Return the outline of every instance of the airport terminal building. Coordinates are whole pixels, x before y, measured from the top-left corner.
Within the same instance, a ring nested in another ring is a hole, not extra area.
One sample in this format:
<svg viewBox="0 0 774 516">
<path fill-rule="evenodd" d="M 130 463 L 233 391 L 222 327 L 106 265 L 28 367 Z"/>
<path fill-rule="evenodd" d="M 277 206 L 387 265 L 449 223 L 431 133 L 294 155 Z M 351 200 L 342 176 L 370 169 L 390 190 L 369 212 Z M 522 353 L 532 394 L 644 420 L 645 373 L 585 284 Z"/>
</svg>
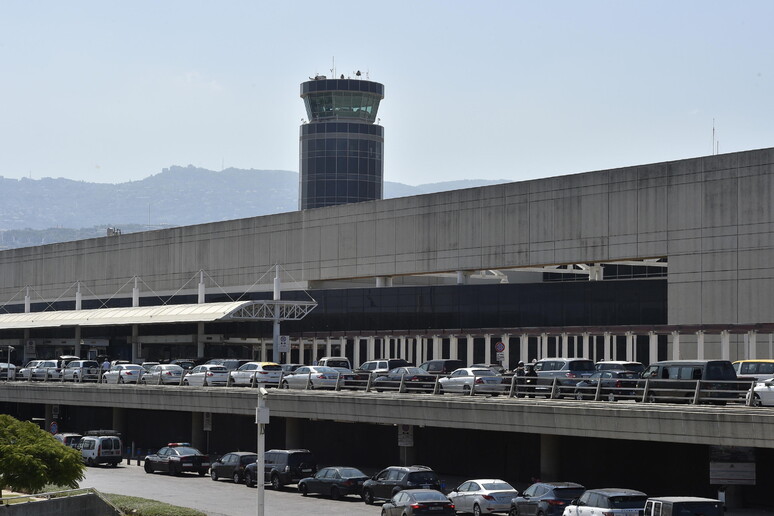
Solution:
<svg viewBox="0 0 774 516">
<path fill-rule="evenodd" d="M 284 321 L 281 330 L 293 346 L 285 361 L 310 363 L 322 355 L 345 354 L 355 363 L 383 356 L 404 357 L 415 363 L 431 358 L 460 358 L 469 362 L 502 362 L 511 369 L 517 361 L 553 356 L 584 356 L 595 359 L 636 359 L 646 363 L 665 358 L 723 358 L 772 357 L 774 301 L 774 148 L 770 148 L 408 197 L 305 209 L 295 212 L 11 250 L 0 251 L 0 299 L 6 315 L 0 315 L 0 346 L 19 346 L 14 362 L 66 354 L 101 355 L 134 360 L 159 360 L 186 357 L 271 358 L 273 341 L 271 321 L 207 319 L 108 321 L 103 325 L 86 322 L 95 308 L 140 307 L 272 299 L 275 270 L 279 268 L 283 300 L 313 301 L 317 306 L 301 319 Z M 58 323 L 33 323 L 35 314 L 54 310 L 66 313 Z M 26 322 L 9 324 L 9 316 L 26 313 Z"/>
</svg>

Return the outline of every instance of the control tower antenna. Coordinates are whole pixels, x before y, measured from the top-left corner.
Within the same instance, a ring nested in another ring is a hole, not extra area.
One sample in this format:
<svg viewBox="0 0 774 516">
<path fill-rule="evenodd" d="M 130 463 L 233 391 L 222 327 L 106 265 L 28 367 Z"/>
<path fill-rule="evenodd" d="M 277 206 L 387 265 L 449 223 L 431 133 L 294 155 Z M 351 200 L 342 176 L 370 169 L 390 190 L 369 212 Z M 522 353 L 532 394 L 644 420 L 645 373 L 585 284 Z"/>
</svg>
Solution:
<svg viewBox="0 0 774 516">
<path fill-rule="evenodd" d="M 333 56 L 332 59 L 332 68 L 330 69 L 331 73 L 331 77 L 335 78 L 336 77 L 335 68 L 335 56 Z"/>
</svg>

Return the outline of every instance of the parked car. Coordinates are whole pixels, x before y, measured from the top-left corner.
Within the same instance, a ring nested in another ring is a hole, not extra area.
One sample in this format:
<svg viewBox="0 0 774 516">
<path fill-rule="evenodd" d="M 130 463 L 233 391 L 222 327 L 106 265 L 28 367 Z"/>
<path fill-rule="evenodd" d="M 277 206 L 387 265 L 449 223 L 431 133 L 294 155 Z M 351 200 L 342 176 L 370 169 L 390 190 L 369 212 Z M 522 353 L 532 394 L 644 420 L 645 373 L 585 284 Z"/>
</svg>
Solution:
<svg viewBox="0 0 774 516">
<path fill-rule="evenodd" d="M 306 449 L 291 449 L 287 450 L 274 449 L 264 452 L 264 481 L 269 481 L 273 489 L 278 490 L 288 484 L 294 483 L 313 474 L 317 471 L 316 461 L 312 453 Z M 250 464 L 245 469 L 245 483 L 249 488 L 255 485 L 258 478 L 255 464 Z"/>
<path fill-rule="evenodd" d="M 578 358 L 545 358 L 535 362 L 534 369 L 538 377 L 537 391 L 547 391 L 550 387 L 549 383 L 556 377 L 561 393 L 571 395 L 573 394 L 575 385 L 584 378 L 591 376 L 596 369 L 593 360 Z"/>
<path fill-rule="evenodd" d="M 570 482 L 539 482 L 531 485 L 518 497 L 512 499 L 509 514 L 511 516 L 561 516 L 566 505 L 583 494 L 585 487 L 579 484 Z"/>
<path fill-rule="evenodd" d="M 373 378 L 386 374 L 391 370 L 397 367 L 411 366 L 412 365 L 403 359 L 379 359 L 365 362 L 357 369 L 353 372 L 358 375 L 358 379 L 363 379 L 367 380 L 370 375 Z"/>
<path fill-rule="evenodd" d="M 153 366 L 142 374 L 139 381 L 143 384 L 171 384 L 178 385 L 180 384 L 184 369 L 180 365 L 174 364 L 161 364 Z"/>
<path fill-rule="evenodd" d="M 164 472 L 174 475 L 178 475 L 184 472 L 194 472 L 201 476 L 207 475 L 210 465 L 209 457 L 187 443 L 170 443 L 154 454 L 146 455 L 144 462 L 144 469 L 146 473 L 152 473 L 157 471 Z"/>
<path fill-rule="evenodd" d="M 220 365 L 224 367 L 229 371 L 232 371 L 237 369 L 243 365 L 252 361 L 249 359 L 232 359 L 212 359 L 206 362 L 204 365 Z"/>
<path fill-rule="evenodd" d="M 300 493 L 305 496 L 310 493 L 322 494 L 330 497 L 335 500 L 347 495 L 360 495 L 363 484 L 369 477 L 357 468 L 342 466 L 333 466 L 321 469 L 313 476 L 307 477 L 300 480 L 297 487 Z"/>
<path fill-rule="evenodd" d="M 464 482 L 450 492 L 447 496 L 453 503 L 457 511 L 471 513 L 477 516 L 499 512 L 504 513 L 509 511 L 512 499 L 518 496 L 518 491 L 508 483 L 499 479 L 474 479 Z"/>
<path fill-rule="evenodd" d="M 639 374 L 643 372 L 645 368 L 641 362 L 631 361 L 622 361 L 609 360 L 605 361 L 600 361 L 595 364 L 595 368 L 599 371 L 604 370 L 622 370 L 631 371 Z"/>
<path fill-rule="evenodd" d="M 739 390 L 746 390 L 750 386 L 745 382 L 737 382 L 737 377 L 730 360 L 667 360 L 650 364 L 642 374 L 637 387 L 643 390 L 648 379 L 648 392 L 646 401 L 651 402 L 661 401 L 674 402 L 686 401 L 690 402 L 694 399 L 697 381 L 702 381 L 701 388 L 701 401 L 719 403 L 724 403 L 728 400 L 741 397 Z"/>
<path fill-rule="evenodd" d="M 580 381 L 575 387 L 575 398 L 579 400 L 591 400 L 595 399 L 597 387 L 601 381 L 600 394 L 600 398 L 609 401 L 615 401 L 618 399 L 633 399 L 636 393 L 636 388 L 640 375 L 635 372 L 626 370 L 606 369 L 596 371 L 590 376 Z"/>
<path fill-rule="evenodd" d="M 759 382 L 774 377 L 774 360 L 770 359 L 750 359 L 746 360 L 741 360 L 733 362 L 732 365 L 738 377 L 743 376 L 747 378 L 753 378 Z"/>
<path fill-rule="evenodd" d="M 77 433 L 57 433 L 53 437 L 66 446 L 73 448 L 78 448 L 81 440 L 83 436 Z"/>
<path fill-rule="evenodd" d="M 150 370 L 150 368 L 156 365 L 158 365 L 161 363 L 159 362 L 152 361 L 148 362 L 142 362 L 141 365 L 146 371 Z"/>
<path fill-rule="evenodd" d="M 506 370 L 501 364 L 497 363 L 480 363 L 476 364 L 473 364 L 468 367 L 483 368 L 488 368 L 496 373 L 501 375 L 505 374 Z"/>
<path fill-rule="evenodd" d="M 644 516 L 721 516 L 725 515 L 723 502 L 716 499 L 694 497 L 676 496 L 674 497 L 667 497 L 649 498 L 646 502 L 644 512 Z"/>
<path fill-rule="evenodd" d="M 753 389 L 752 400 L 750 400 L 750 393 L 747 394 L 747 401 L 754 406 L 774 406 L 774 377 L 757 383 Z"/>
<path fill-rule="evenodd" d="M 0 362 L 0 379 L 8 379 L 12 380 L 16 378 L 16 368 L 15 364 L 7 362 Z"/>
<path fill-rule="evenodd" d="M 327 356 L 319 359 L 317 363 L 318 366 L 324 366 L 336 368 L 352 369 L 351 363 L 347 357 L 343 356 Z"/>
<path fill-rule="evenodd" d="M 28 380 L 32 378 L 32 372 L 42 360 L 31 360 L 23 367 L 18 370 L 17 375 L 18 379 Z"/>
<path fill-rule="evenodd" d="M 487 368 L 461 368 L 452 372 L 450 376 L 439 378 L 439 392 L 443 393 L 448 392 L 460 392 L 466 394 L 472 393 L 474 384 L 476 393 L 483 393 L 498 394 L 503 392 L 502 376 Z"/>
<path fill-rule="evenodd" d="M 82 438 L 76 447 L 80 448 L 83 462 L 89 466 L 93 466 L 99 464 L 109 464 L 114 467 L 118 465 L 122 459 L 122 443 L 119 432 L 111 430 L 96 430 L 87 432 Z"/>
<path fill-rule="evenodd" d="M 82 360 L 81 359 L 69 361 L 62 371 L 62 379 L 65 381 L 96 381 L 99 379 L 100 367 L 96 361 L 90 360 Z"/>
<path fill-rule="evenodd" d="M 446 515 L 456 515 L 456 509 L 454 503 L 447 498 L 444 494 L 437 490 L 429 489 L 412 489 L 410 490 L 400 491 L 387 502 L 382 505 L 381 515 L 386 516 L 408 516 L 433 514 Z"/>
<path fill-rule="evenodd" d="M 40 360 L 32 369 L 31 374 L 33 380 L 60 379 L 61 377 L 61 368 L 59 360 Z"/>
<path fill-rule="evenodd" d="M 240 367 L 236 370 L 230 372 L 233 385 L 251 385 L 253 381 L 257 384 L 262 384 L 266 386 L 277 386 L 281 375 L 281 365 L 271 362 L 248 362 Z"/>
<path fill-rule="evenodd" d="M 430 489 L 441 490 L 440 482 L 435 472 L 427 466 L 413 465 L 415 466 L 391 466 L 382 470 L 364 482 L 362 494 L 363 499 L 366 504 L 373 504 L 375 500 L 389 500 L 400 491 L 407 489 Z"/>
<path fill-rule="evenodd" d="M 189 373 L 184 376 L 183 381 L 183 385 L 202 386 L 222 386 L 227 384 L 229 376 L 229 371 L 225 366 L 207 363 L 194 367 Z"/>
<path fill-rule="evenodd" d="M 221 478 L 226 478 L 231 479 L 233 483 L 238 484 L 244 481 L 244 472 L 246 467 L 250 464 L 255 464 L 258 455 L 254 452 L 248 452 L 239 451 L 227 453 L 217 460 L 210 463 L 210 477 L 215 481 Z M 223 367 L 221 366 L 216 366 L 209 364 L 214 367 Z"/>
<path fill-rule="evenodd" d="M 578 498 L 565 507 L 563 516 L 596 516 L 603 514 L 610 516 L 624 515 L 629 516 L 639 516 L 643 511 L 648 497 L 645 493 L 629 489 L 608 488 L 587 490 Z"/>
<path fill-rule="evenodd" d="M 460 368 L 464 368 L 466 365 L 464 361 L 456 359 L 437 359 L 424 362 L 418 366 L 426 372 L 430 374 L 439 375 L 445 375 L 449 374 L 455 370 Z"/>
<path fill-rule="evenodd" d="M 290 388 L 295 389 L 331 389 L 335 388 L 340 372 L 331 367 L 321 366 L 301 366 L 294 371 L 283 376 L 281 388 L 288 389 Z"/>
<path fill-rule="evenodd" d="M 400 367 L 390 370 L 387 374 L 375 378 L 372 383 L 372 388 L 377 391 L 390 390 L 399 390 L 402 381 L 406 391 L 411 392 L 431 392 L 435 385 L 437 375 L 429 373 L 418 367 Z"/>
<path fill-rule="evenodd" d="M 293 363 L 289 364 L 281 364 L 281 367 L 283 374 L 288 374 L 293 372 L 300 367 L 304 367 L 304 364 L 300 364 Z"/>
<path fill-rule="evenodd" d="M 142 366 L 134 364 L 119 364 L 111 367 L 112 368 L 103 374 L 103 381 L 106 383 L 116 384 L 131 383 L 138 383 L 140 378 L 145 371 L 145 370 Z"/>
<path fill-rule="evenodd" d="M 192 359 L 174 359 L 168 363 L 178 365 L 184 369 L 184 370 L 189 371 L 194 368 L 197 364 L 196 360 Z"/>
</svg>

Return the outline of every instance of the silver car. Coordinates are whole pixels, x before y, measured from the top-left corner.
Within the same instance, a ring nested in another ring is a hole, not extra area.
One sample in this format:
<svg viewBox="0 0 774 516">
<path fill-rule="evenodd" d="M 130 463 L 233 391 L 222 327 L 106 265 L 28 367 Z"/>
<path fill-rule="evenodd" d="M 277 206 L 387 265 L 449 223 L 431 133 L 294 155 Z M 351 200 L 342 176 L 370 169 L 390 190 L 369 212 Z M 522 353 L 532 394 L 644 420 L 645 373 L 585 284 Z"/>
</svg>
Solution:
<svg viewBox="0 0 774 516">
<path fill-rule="evenodd" d="M 74 360 L 69 362 L 62 371 L 62 379 L 65 381 L 96 381 L 99 379 L 100 367 L 96 361 L 90 360 Z"/>
<path fill-rule="evenodd" d="M 311 389 L 334 389 L 340 373 L 335 368 L 324 366 L 301 366 L 291 373 L 284 375 L 282 381 L 281 388 L 304 389 L 308 388 Z"/>
<path fill-rule="evenodd" d="M 249 362 L 239 367 L 238 369 L 230 372 L 231 377 L 234 385 L 251 385 L 252 383 L 259 384 L 277 386 L 282 370 L 280 365 L 272 362 Z"/>
<path fill-rule="evenodd" d="M 142 366 L 134 364 L 119 364 L 112 366 L 110 370 L 104 373 L 103 378 L 105 383 L 115 384 L 132 383 L 138 383 L 145 370 Z"/>
<path fill-rule="evenodd" d="M 222 365 L 206 363 L 208 364 L 199 365 L 193 368 L 190 372 L 186 374 L 183 380 L 183 385 L 200 386 L 205 386 L 226 385 L 229 377 L 229 371 L 226 366 Z"/>
<path fill-rule="evenodd" d="M 142 374 L 140 378 L 140 383 L 153 385 L 156 384 L 171 384 L 178 385 L 180 384 L 183 372 L 183 368 L 176 364 L 159 364 L 153 366 Z M 144 370 L 143 366 L 139 366 Z"/>
<path fill-rule="evenodd" d="M 484 393 L 497 394 L 503 392 L 504 386 L 502 382 L 502 376 L 487 368 L 461 368 L 454 371 L 447 377 L 439 378 L 439 384 L 440 392 L 460 392 L 466 394 L 473 393 L 475 388 L 475 393 Z"/>
<path fill-rule="evenodd" d="M 510 510 L 512 499 L 518 496 L 518 491 L 508 483 L 499 479 L 474 479 L 464 482 L 447 495 L 458 511 L 472 513 L 477 516 L 484 514 L 490 514 L 499 512 L 506 513 Z"/>
</svg>

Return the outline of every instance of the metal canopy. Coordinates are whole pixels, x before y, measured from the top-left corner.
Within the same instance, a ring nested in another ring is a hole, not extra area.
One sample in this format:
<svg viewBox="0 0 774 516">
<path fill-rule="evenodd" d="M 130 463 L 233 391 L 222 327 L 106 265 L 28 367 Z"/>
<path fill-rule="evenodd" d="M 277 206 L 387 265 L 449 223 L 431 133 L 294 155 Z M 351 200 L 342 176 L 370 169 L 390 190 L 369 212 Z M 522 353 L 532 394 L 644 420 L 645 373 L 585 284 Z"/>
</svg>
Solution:
<svg viewBox="0 0 774 516">
<path fill-rule="evenodd" d="M 270 301 L 250 301 L 171 305 L 139 307 L 51 311 L 0 315 L 0 329 L 54 328 L 59 327 L 134 325 L 172 323 L 257 321 L 273 321 L 277 316 L 279 321 L 301 319 L 318 305 L 313 301 Z"/>
</svg>

